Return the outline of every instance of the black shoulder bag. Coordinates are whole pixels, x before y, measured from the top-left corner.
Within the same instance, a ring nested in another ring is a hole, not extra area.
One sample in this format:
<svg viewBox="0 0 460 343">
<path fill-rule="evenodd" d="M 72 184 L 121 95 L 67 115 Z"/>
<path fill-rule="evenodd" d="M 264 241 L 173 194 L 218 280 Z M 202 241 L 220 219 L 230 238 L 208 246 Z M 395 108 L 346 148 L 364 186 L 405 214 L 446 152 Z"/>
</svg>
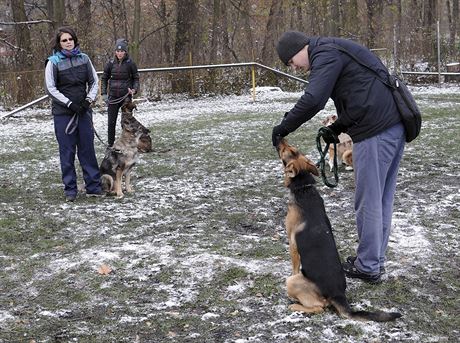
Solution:
<svg viewBox="0 0 460 343">
<path fill-rule="evenodd" d="M 392 92 L 393 97 L 401 117 L 406 133 L 406 142 L 410 142 L 416 138 L 420 134 L 422 120 L 420 111 L 413 96 L 406 85 L 398 75 L 392 75 L 388 73 L 388 81 L 382 79 L 378 72 L 366 64 L 362 62 L 353 54 L 344 48 L 336 44 L 324 44 L 334 48 L 345 53 L 362 66 L 376 74 L 379 81 L 386 85 Z"/>
</svg>

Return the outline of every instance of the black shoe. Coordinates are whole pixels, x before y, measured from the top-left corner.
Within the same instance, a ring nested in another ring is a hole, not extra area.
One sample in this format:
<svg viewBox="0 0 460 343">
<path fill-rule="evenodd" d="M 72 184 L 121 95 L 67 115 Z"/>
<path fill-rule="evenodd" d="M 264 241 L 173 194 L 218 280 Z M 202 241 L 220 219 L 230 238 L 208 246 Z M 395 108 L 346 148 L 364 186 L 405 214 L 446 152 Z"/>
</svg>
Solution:
<svg viewBox="0 0 460 343">
<path fill-rule="evenodd" d="M 65 199 L 67 203 L 68 202 L 74 202 L 76 199 L 76 195 L 66 195 Z"/>
<path fill-rule="evenodd" d="M 86 193 L 86 197 L 93 197 L 100 198 L 105 197 L 106 194 L 102 191 L 95 193 Z"/>
<path fill-rule="evenodd" d="M 373 284 L 377 284 L 382 282 L 381 275 L 380 273 L 374 275 L 365 273 L 360 271 L 356 268 L 354 264 L 348 262 L 344 262 L 342 265 L 344 271 L 346 276 L 352 278 L 357 278 L 369 283 Z"/>
<path fill-rule="evenodd" d="M 347 262 L 354 265 L 355 259 L 356 261 L 357 256 L 349 256 L 346 258 L 346 262 Z M 380 274 L 382 275 L 386 273 L 386 270 L 384 266 L 380 266 Z"/>
</svg>

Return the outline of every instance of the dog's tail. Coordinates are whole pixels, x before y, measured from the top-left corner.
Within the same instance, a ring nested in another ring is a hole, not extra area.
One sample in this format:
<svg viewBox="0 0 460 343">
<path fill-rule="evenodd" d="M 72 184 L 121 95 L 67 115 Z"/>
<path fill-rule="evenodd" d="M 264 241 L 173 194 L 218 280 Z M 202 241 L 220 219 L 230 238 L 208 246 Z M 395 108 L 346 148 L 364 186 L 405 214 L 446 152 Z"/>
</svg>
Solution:
<svg viewBox="0 0 460 343">
<path fill-rule="evenodd" d="M 341 317 L 358 320 L 368 321 L 385 322 L 394 320 L 403 316 L 397 312 L 388 312 L 378 311 L 374 312 L 362 311 L 354 311 L 351 309 L 345 296 L 336 296 L 338 297 L 331 298 L 330 302 L 335 308 Z"/>
<path fill-rule="evenodd" d="M 113 184 L 113 177 L 107 174 L 103 174 L 101 177 L 101 186 L 103 191 L 105 192 L 109 192 L 112 190 Z"/>
</svg>

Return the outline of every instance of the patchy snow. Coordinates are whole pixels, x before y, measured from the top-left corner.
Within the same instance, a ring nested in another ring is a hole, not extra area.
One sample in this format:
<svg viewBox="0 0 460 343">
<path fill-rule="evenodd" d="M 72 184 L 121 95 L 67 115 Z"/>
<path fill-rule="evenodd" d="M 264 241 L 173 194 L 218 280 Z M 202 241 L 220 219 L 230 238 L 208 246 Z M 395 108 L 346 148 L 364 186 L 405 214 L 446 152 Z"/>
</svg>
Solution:
<svg viewBox="0 0 460 343">
<path fill-rule="evenodd" d="M 225 203 L 228 192 L 243 187 L 250 182 L 255 189 L 273 174 L 282 175 L 278 161 L 268 162 L 255 159 L 252 166 L 247 166 L 235 156 L 227 155 L 228 160 L 234 159 L 235 170 L 232 180 L 224 180 L 217 174 L 194 175 L 187 175 L 179 179 L 174 176 L 159 178 L 139 178 L 134 187 L 145 190 L 144 194 L 134 195 L 137 205 L 123 200 L 91 205 L 61 203 L 55 208 L 45 208 L 43 214 L 59 222 L 64 212 L 70 224 L 63 229 L 69 240 L 78 245 L 94 234 L 110 238 L 110 246 L 85 248 L 62 255 L 49 253 L 47 266 L 35 274 L 34 278 L 45 280 L 51 276 L 73 271 L 82 266 L 95 272 L 101 264 L 107 264 L 127 284 L 150 283 L 156 294 L 145 297 L 153 303 L 149 309 L 179 319 L 185 316 L 179 310 L 186 304 L 194 304 L 200 295 L 199 285 L 211 282 L 219 270 L 235 266 L 255 275 L 272 274 L 282 280 L 291 272 L 288 260 L 251 258 L 232 256 L 231 252 L 242 246 L 255 247 L 278 237 L 272 236 L 264 237 L 259 234 L 241 233 L 236 241 L 227 242 L 228 255 L 208 251 L 205 242 L 196 242 L 206 234 L 202 222 L 192 223 L 182 231 L 161 231 L 162 227 L 173 224 L 176 218 L 167 214 L 181 203 L 189 211 L 212 213 L 212 207 L 202 198 L 214 198 L 216 203 Z M 177 99 L 173 96 L 167 96 L 160 102 L 143 102 L 138 104 L 137 115 L 147 128 L 157 123 L 184 122 L 221 114 L 238 116 L 242 113 L 261 114 L 279 112 L 279 119 L 294 104 L 301 93 L 287 93 L 276 87 L 258 87 L 255 102 L 250 95 L 205 97 L 196 99 Z M 425 227 L 415 220 L 421 212 L 435 214 L 443 210 L 458 210 L 460 197 L 457 188 L 446 186 L 437 191 L 446 194 L 439 202 L 433 193 L 433 199 L 421 200 L 411 213 L 394 211 L 393 229 L 389 244 L 390 249 L 397 258 L 389 260 L 386 266 L 390 277 L 407 276 L 407 268 L 423 263 L 427 273 L 435 272 L 436 266 L 429 264 L 432 259 L 432 244 Z M 28 109 L 11 118 L 0 122 L 2 133 L 0 153 L 26 154 L 35 150 L 26 144 L 15 144 L 19 140 L 27 142 L 38 134 L 53 141 L 54 131 L 49 109 Z M 269 305 L 274 318 L 247 328 L 249 332 L 241 332 L 241 338 L 226 339 L 230 342 L 265 342 L 266 334 L 251 334 L 271 327 L 275 333 L 271 338 L 284 342 L 309 340 L 311 333 L 315 328 L 310 317 L 295 313 L 286 313 L 286 303 L 278 304 Z M 325 322 L 335 324 L 331 327 L 322 327 L 323 342 L 336 342 L 340 330 L 349 325 L 355 326 L 373 341 L 379 340 L 385 329 L 378 323 L 364 323 L 348 320 L 338 320 L 335 313 L 329 312 L 322 315 Z M 21 163 L 8 164 L 8 173 L 16 175 L 15 182 L 26 183 L 32 179 L 59 170 L 59 159 L 57 154 L 44 161 L 31 156 L 34 171 Z M 130 232 L 112 234 L 114 228 L 101 221 L 93 225 L 93 221 L 81 222 L 80 211 L 102 219 L 105 213 L 111 212 L 119 225 L 128 224 L 132 221 L 144 219 L 150 223 Z M 214 142 L 232 141 L 240 129 L 236 124 L 223 123 L 215 126 L 205 134 Z M 258 225 L 280 226 L 272 221 L 273 214 L 267 204 L 275 199 L 259 199 L 255 193 L 248 201 L 250 207 L 267 221 Z M 229 301 L 239 298 L 255 285 L 252 279 L 224 286 L 223 292 Z M 238 310 L 232 309 L 235 317 L 242 313 L 261 312 L 270 300 L 260 297 L 255 300 L 242 301 Z M 439 87 L 411 87 L 416 95 L 460 94 L 460 87 L 451 85 Z M 217 306 L 196 310 L 200 319 L 216 326 L 224 316 Z M 141 323 L 154 318 L 155 314 L 128 313 L 118 318 L 118 324 Z M 396 332 L 388 332 L 382 341 L 417 341 L 421 338 L 409 328 L 404 329 L 413 337 L 402 337 L 401 328 Z M 103 109 L 95 109 L 94 126 L 104 139 L 106 135 L 107 118 Z M 36 313 L 41 317 L 58 318 L 69 315 L 68 310 L 54 310 L 44 309 Z M 0 330 L 7 322 L 20 319 L 14 311 L 0 310 Z M 0 203 L 3 213 L 28 210 L 13 199 L 13 203 Z M 440 295 L 427 294 L 415 286 L 409 289 L 413 296 L 419 296 L 433 302 L 438 301 Z M 372 306 L 372 300 L 358 298 L 353 303 L 353 309 L 367 309 Z M 335 110 L 330 100 L 315 120 L 318 121 Z M 334 194 L 325 194 L 325 201 L 332 207 L 342 208 L 344 203 L 334 204 Z M 32 283 L 25 285 L 28 294 L 37 296 L 41 293 Z M 110 292 L 115 281 L 104 280 L 98 287 Z M 10 260 L 6 269 L 13 274 L 20 261 Z M 439 222 L 439 229 L 445 231 L 454 229 L 456 225 Z M 27 257 L 35 262 L 43 258 L 44 254 L 40 252 Z M 291 327 L 295 333 L 275 330 L 280 326 Z M 437 105 L 450 107 L 459 105 L 441 100 Z M 200 333 L 192 332 L 186 337 L 199 341 Z M 61 185 L 57 180 L 51 187 L 57 192 L 61 192 Z M 196 146 L 209 144 L 196 135 Z M 164 273 L 165 280 L 152 280 L 152 276 Z M 189 243 L 184 247 L 177 243 L 179 236 Z M 216 228 L 216 235 L 225 235 L 225 228 Z M 254 121 L 246 129 L 267 123 Z M 2 252 L 0 256 L 1 261 L 7 262 L 9 256 Z M 357 281 L 349 281 L 349 288 L 356 289 Z M 135 237 L 152 231 L 148 239 Z M 154 261 L 143 266 L 143 261 L 153 257 Z M 459 176 L 452 172 L 445 174 L 451 177 Z M 393 308 L 379 308 L 388 311 L 398 311 Z M 347 336 L 346 341 L 353 342 L 353 337 Z M 443 337 L 428 337 L 433 341 Z M 182 275 L 176 274 L 179 267 Z M 453 290 L 456 285 L 447 285 Z M 139 166 L 145 163 L 141 158 Z M 277 227 L 279 233 L 284 229 Z"/>
</svg>

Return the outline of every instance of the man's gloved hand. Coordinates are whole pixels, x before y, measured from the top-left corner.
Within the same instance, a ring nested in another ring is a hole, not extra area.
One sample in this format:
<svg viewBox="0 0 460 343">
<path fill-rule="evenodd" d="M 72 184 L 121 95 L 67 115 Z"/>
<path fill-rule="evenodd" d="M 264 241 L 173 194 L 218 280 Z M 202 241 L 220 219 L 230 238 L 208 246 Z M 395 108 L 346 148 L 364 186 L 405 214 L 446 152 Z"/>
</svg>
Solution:
<svg viewBox="0 0 460 343">
<path fill-rule="evenodd" d="M 108 104 L 108 95 L 106 94 L 102 94 L 102 99 L 107 106 Z"/>
<path fill-rule="evenodd" d="M 277 147 L 282 139 L 284 137 L 289 133 L 282 124 L 278 124 L 280 125 L 275 126 L 272 131 L 272 143 L 274 147 Z"/>
<path fill-rule="evenodd" d="M 325 142 L 325 143 L 329 144 L 338 143 L 340 142 L 338 137 L 336 133 L 329 127 L 322 127 L 321 130 L 322 137 Z"/>
<path fill-rule="evenodd" d="M 79 115 L 80 111 L 81 106 L 73 102 L 69 105 L 70 110 L 74 113 L 78 113 Z"/>
</svg>

